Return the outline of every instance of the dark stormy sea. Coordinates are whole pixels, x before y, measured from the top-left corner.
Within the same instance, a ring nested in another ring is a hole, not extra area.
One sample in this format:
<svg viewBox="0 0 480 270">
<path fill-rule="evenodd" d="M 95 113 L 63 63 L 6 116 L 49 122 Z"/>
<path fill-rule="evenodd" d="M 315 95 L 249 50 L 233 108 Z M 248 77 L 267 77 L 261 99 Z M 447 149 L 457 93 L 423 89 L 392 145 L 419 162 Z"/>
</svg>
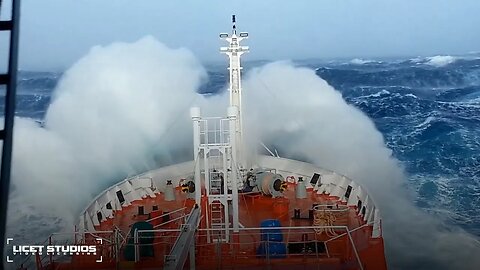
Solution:
<svg viewBox="0 0 480 270">
<path fill-rule="evenodd" d="M 415 196 L 415 204 L 423 210 L 442 217 L 449 224 L 459 227 L 480 238 L 480 57 L 477 53 L 464 56 L 447 56 L 421 57 L 410 59 L 394 59 L 372 60 L 362 59 L 326 61 L 322 60 L 310 60 L 294 61 L 297 65 L 306 66 L 316 70 L 316 74 L 325 80 L 342 94 L 346 101 L 360 109 L 373 120 L 377 128 L 383 135 L 387 145 L 393 151 L 393 155 L 404 165 L 408 178 L 407 187 Z M 17 116 L 34 119 L 41 122 L 50 103 L 53 90 L 62 74 L 57 72 L 40 72 L 20 71 L 19 76 L 19 85 L 17 101 Z M 212 94 L 223 89 L 228 78 L 224 65 L 220 66 L 206 66 L 210 79 L 199 91 Z M 246 69 L 260 64 L 256 62 L 246 62 Z"/>
</svg>

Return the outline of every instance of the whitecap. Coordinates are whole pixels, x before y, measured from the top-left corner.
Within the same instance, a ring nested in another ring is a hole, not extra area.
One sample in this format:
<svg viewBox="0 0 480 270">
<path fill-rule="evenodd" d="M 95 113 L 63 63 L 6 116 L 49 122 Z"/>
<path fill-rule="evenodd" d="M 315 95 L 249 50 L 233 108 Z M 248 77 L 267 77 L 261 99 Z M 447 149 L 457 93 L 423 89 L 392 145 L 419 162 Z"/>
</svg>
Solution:
<svg viewBox="0 0 480 270">
<path fill-rule="evenodd" d="M 372 60 L 368 60 L 357 58 L 355 58 L 350 61 L 351 64 L 360 65 L 371 63 L 376 62 Z"/>
<path fill-rule="evenodd" d="M 427 62 L 426 60 L 425 64 L 437 67 L 442 67 L 452 63 L 456 61 L 458 57 L 454 57 L 449 55 L 436 55 L 438 56 L 428 57 L 426 58 Z"/>
<path fill-rule="evenodd" d="M 371 95 L 371 97 L 378 97 L 382 95 L 387 95 L 391 93 L 389 91 L 384 89 L 385 90 L 383 90 Z"/>
<path fill-rule="evenodd" d="M 415 128 L 419 128 L 429 124 L 430 123 L 436 119 L 436 117 L 432 116 L 430 116 L 426 118 L 424 122 L 416 126 L 415 127 Z"/>
<path fill-rule="evenodd" d="M 420 63 L 424 60 L 422 57 L 417 57 L 409 59 L 410 62 L 419 64 Z"/>
</svg>

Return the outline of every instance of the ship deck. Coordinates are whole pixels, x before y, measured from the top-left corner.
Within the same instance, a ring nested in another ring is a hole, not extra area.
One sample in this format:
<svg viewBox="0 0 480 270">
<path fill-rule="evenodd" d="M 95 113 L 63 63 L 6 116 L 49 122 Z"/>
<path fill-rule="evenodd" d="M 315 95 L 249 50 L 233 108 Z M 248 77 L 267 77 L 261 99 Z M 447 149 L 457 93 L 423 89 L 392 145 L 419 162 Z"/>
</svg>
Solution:
<svg viewBox="0 0 480 270">
<path fill-rule="evenodd" d="M 287 189 L 279 199 L 253 192 L 239 195 L 239 219 L 241 226 L 238 232 L 231 230 L 212 230 L 208 222 L 212 217 L 212 212 L 208 210 L 206 199 L 202 200 L 202 215 L 195 236 L 195 269 L 380 269 L 386 269 L 383 241 L 383 237 L 372 237 L 373 224 L 368 224 L 357 206 L 348 206 L 337 197 L 318 193 L 311 188 L 307 190 L 307 198 L 297 199 L 295 195 L 295 184 L 290 183 Z M 112 240 L 100 249 L 103 259 L 103 263 L 95 263 L 93 256 L 73 255 L 68 262 L 52 262 L 56 269 L 114 269 L 118 267 L 122 269 L 162 269 L 173 245 L 181 232 L 180 228 L 194 205 L 194 199 L 188 199 L 186 194 L 179 187 L 174 190 L 175 200 L 166 202 L 163 192 L 134 201 L 118 210 L 114 211 L 113 218 L 109 218 L 94 227 L 97 232 L 105 232 L 104 239 L 118 239 L 121 243 L 120 248 L 114 250 L 111 243 L 119 241 Z M 153 234 L 147 230 L 145 235 L 135 235 L 132 228 L 134 224 L 143 221 L 148 222 L 153 227 Z M 322 223 L 312 216 L 316 213 L 312 208 L 320 204 L 329 218 L 327 222 Z M 278 231 L 269 231 L 261 227 L 261 223 L 266 220 L 277 220 L 282 228 Z M 265 237 L 265 233 L 275 236 L 281 235 L 281 240 Z M 147 245 L 142 241 L 142 237 L 152 239 Z M 187 269 L 192 258 L 188 258 L 185 266 Z M 92 235 L 84 235 L 83 239 L 90 239 Z M 116 230 L 117 236 L 107 234 Z"/>
</svg>

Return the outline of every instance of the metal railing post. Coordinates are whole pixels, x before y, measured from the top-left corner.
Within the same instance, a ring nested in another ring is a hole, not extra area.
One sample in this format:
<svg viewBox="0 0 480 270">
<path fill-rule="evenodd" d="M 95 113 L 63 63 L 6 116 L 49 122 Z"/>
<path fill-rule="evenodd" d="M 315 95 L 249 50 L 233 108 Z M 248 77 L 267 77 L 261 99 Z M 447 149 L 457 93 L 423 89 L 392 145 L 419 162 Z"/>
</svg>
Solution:
<svg viewBox="0 0 480 270">
<path fill-rule="evenodd" d="M 53 262 L 53 256 L 51 252 L 49 255 L 49 262 L 51 266 Z M 49 244 L 51 247 L 52 243 L 52 237 L 50 234 L 49 239 Z"/>
<path fill-rule="evenodd" d="M 119 248 L 120 241 L 119 232 L 116 228 L 114 231 L 114 250 L 115 256 L 116 268 L 118 268 L 119 258 L 120 246 Z"/>
<path fill-rule="evenodd" d="M 134 248 L 135 258 L 135 262 L 138 262 L 140 258 L 139 249 L 139 234 L 138 229 L 135 229 L 134 234 Z"/>
<path fill-rule="evenodd" d="M 347 233 L 353 249 L 355 256 L 357 260 L 357 262 L 359 265 L 360 270 L 363 270 L 363 266 L 361 262 L 360 258 L 354 243 L 349 230 L 347 228 Z"/>
<path fill-rule="evenodd" d="M 75 224 L 74 229 L 75 232 L 74 237 L 74 243 L 76 246 L 77 242 L 77 227 Z"/>
<path fill-rule="evenodd" d="M 220 245 L 219 238 L 217 238 L 216 245 L 217 257 L 217 269 L 221 269 L 221 249 Z"/>
<path fill-rule="evenodd" d="M 270 269 L 271 268 L 270 263 L 270 255 L 269 250 L 270 252 L 269 247 L 270 249 L 269 244 L 269 234 L 267 231 L 267 240 L 265 249 L 267 262 L 268 267 L 266 268 Z"/>
</svg>

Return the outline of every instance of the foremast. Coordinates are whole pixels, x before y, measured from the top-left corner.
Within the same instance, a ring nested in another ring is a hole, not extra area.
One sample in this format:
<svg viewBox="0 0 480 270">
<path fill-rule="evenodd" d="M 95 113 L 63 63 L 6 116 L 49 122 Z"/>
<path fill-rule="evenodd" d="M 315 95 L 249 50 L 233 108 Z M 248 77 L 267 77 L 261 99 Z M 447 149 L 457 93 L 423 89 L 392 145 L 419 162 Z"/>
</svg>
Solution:
<svg viewBox="0 0 480 270">
<path fill-rule="evenodd" d="M 229 241 L 230 224 L 234 232 L 238 232 L 240 227 L 239 216 L 239 191 L 244 186 L 242 174 L 246 168 L 244 145 L 242 115 L 242 101 L 240 56 L 249 50 L 247 46 L 242 46 L 238 44 L 249 35 L 245 32 L 237 33 L 235 23 L 235 14 L 232 18 L 233 25 L 231 34 L 223 33 L 219 37 L 229 42 L 229 47 L 221 47 L 221 51 L 229 56 L 229 82 L 230 102 L 227 112 L 227 117 L 203 117 L 199 107 L 190 108 L 193 125 L 194 162 L 194 174 L 193 183 L 187 184 L 194 187 L 189 192 L 194 197 L 197 204 L 201 206 L 202 198 L 206 197 L 207 203 L 202 211 L 206 218 L 207 227 L 211 229 L 207 233 L 209 241 Z"/>
<path fill-rule="evenodd" d="M 236 131 L 235 138 L 237 149 L 237 155 L 236 159 L 239 166 L 244 168 L 246 164 L 244 146 L 244 140 L 243 136 L 244 132 L 242 106 L 241 70 L 242 70 L 240 59 L 243 54 L 249 51 L 249 47 L 240 45 L 241 41 L 248 38 L 248 32 L 243 32 L 237 33 L 235 15 L 232 15 L 232 32 L 230 35 L 227 33 L 221 33 L 220 38 L 228 42 L 229 46 L 220 48 L 220 52 L 226 54 L 229 58 L 229 82 L 230 104 L 231 107 L 236 107 L 237 109 Z"/>
</svg>

